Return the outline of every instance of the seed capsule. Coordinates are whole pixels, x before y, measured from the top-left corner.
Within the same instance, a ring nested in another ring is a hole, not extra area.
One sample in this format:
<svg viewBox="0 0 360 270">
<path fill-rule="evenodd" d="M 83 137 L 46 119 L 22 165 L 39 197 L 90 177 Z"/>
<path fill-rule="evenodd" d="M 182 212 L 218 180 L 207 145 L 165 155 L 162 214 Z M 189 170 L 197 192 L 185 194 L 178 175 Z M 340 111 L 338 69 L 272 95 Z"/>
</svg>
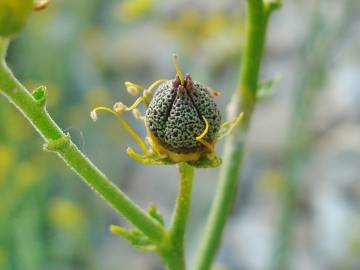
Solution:
<svg viewBox="0 0 360 270">
<path fill-rule="evenodd" d="M 221 118 L 221 114 L 207 88 L 201 84 L 192 80 L 190 75 L 186 75 L 185 80 L 180 79 L 178 74 L 174 80 L 170 80 L 160 85 L 150 103 L 146 113 L 146 124 L 153 144 L 160 153 L 167 154 L 173 161 L 194 161 L 199 159 L 202 153 L 209 153 L 216 140 L 217 134 L 220 128 Z M 208 128 L 205 136 L 199 141 L 198 136 L 203 133 L 206 128 Z"/>
<path fill-rule="evenodd" d="M 148 87 L 143 86 L 129 82 L 124 83 L 126 87 L 133 86 L 138 90 L 138 97 L 132 105 L 127 106 L 120 102 L 116 103 L 113 108 L 101 106 L 94 108 L 90 116 L 96 121 L 96 111 L 106 111 L 114 115 L 134 139 L 144 154 L 142 156 L 129 146 L 127 150 L 128 155 L 137 161 L 145 164 L 162 165 L 186 162 L 195 167 L 207 168 L 220 166 L 221 162 L 214 149 L 214 144 L 220 139 L 230 133 L 243 117 L 243 113 L 234 119 L 221 125 L 221 115 L 213 98 L 219 96 L 219 92 L 210 89 L 191 79 L 190 75 L 183 76 L 177 62 L 177 55 L 172 55 L 177 75 L 174 80 L 157 80 Z M 135 118 L 144 121 L 147 131 L 146 142 L 132 129 L 122 116 L 122 113 L 132 111 Z M 136 107 L 142 102 L 147 109 L 144 117 Z M 157 87 L 154 95 L 152 91 Z"/>
</svg>

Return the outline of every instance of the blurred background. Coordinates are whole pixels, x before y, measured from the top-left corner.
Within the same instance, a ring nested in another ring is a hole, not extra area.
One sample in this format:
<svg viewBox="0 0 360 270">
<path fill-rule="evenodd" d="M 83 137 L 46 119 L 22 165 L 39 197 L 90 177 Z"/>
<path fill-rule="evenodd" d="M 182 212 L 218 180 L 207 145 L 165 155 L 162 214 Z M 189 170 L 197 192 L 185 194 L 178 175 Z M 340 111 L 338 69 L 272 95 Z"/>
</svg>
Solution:
<svg viewBox="0 0 360 270">
<path fill-rule="evenodd" d="M 217 269 L 256 270 L 276 268 L 279 260 L 288 261 L 288 269 L 305 270 L 360 269 L 360 2 L 356 0 L 301 0 L 285 1 L 282 9 L 274 13 L 270 22 L 261 80 L 280 78 L 273 88 L 273 95 L 258 103 L 251 127 L 236 201 L 224 234 L 223 243 L 216 260 Z M 70 133 L 77 144 L 111 179 L 145 209 L 150 202 L 155 202 L 169 221 L 177 190 L 177 168 L 139 165 L 125 154 L 128 145 L 136 147 L 123 128 L 109 115 L 101 114 L 96 124 L 89 119 L 89 112 L 95 105 L 111 105 L 120 99 L 129 105 L 135 99 L 126 93 L 123 82 L 128 81 L 148 85 L 158 79 L 171 79 L 175 74 L 170 54 L 177 52 L 183 72 L 191 73 L 194 79 L 222 92 L 217 101 L 223 113 L 237 83 L 244 33 L 244 0 L 161 1 L 157 0 L 59 0 L 51 1 L 48 9 L 31 17 L 26 28 L 10 46 L 8 62 L 18 78 L 30 89 L 43 84 L 47 86 L 49 94 L 48 110 L 64 130 Z M 135 269 L 163 269 L 156 255 L 138 252 L 108 230 L 110 224 L 128 225 L 54 155 L 42 151 L 42 140 L 22 117 L 4 98 L 0 98 L 0 269 L 10 270 Z M 217 184 L 219 169 L 196 170 L 192 212 L 187 240 L 189 262 L 193 257 Z M 141 135 L 145 136 L 144 127 L 129 114 L 126 118 Z M 216 150 L 222 153 L 221 142 Z"/>
</svg>

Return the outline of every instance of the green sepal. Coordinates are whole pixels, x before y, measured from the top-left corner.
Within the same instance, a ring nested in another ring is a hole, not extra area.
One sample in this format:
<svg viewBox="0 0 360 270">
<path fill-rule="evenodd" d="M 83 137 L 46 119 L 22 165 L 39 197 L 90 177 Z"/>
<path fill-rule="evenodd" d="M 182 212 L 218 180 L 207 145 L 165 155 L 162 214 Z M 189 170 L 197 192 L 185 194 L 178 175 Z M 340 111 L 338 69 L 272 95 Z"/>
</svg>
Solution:
<svg viewBox="0 0 360 270">
<path fill-rule="evenodd" d="M 127 154 L 132 158 L 140 163 L 147 165 L 172 165 L 177 163 L 172 162 L 169 158 L 160 156 L 154 153 L 153 153 L 146 155 L 142 155 L 137 153 L 130 147 L 128 147 L 127 150 Z"/>
<path fill-rule="evenodd" d="M 132 158 L 140 163 L 147 165 L 173 165 L 177 164 L 177 163 L 170 160 L 169 158 L 158 155 L 154 153 L 147 155 L 143 155 L 136 153 L 131 147 L 127 147 L 127 154 Z M 186 162 L 190 165 L 196 168 L 214 168 L 220 166 L 222 161 L 219 157 L 215 155 L 214 157 L 209 158 L 207 154 L 203 154 L 200 160 L 192 162 Z"/>
</svg>

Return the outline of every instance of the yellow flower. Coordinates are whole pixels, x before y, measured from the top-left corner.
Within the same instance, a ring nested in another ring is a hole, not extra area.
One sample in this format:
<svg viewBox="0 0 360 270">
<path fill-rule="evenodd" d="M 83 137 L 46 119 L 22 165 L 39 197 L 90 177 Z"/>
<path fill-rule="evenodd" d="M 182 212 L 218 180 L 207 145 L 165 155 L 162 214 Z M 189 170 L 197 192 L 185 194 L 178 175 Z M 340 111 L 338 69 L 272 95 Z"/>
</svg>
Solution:
<svg viewBox="0 0 360 270">
<path fill-rule="evenodd" d="M 142 17 L 148 13 L 151 9 L 153 7 L 154 1 L 155 0 L 124 0 L 119 4 L 118 8 L 115 9 L 117 13 L 117 17 L 122 21 L 128 22 L 136 20 Z"/>
<path fill-rule="evenodd" d="M 83 209 L 77 204 L 73 202 L 60 198 L 56 198 L 51 201 L 48 214 L 50 221 L 57 229 L 69 232 L 77 232 L 81 230 L 84 225 L 85 221 L 85 215 Z"/>
<path fill-rule="evenodd" d="M 6 145 L 2 144 L 0 144 L 0 185 L 5 180 L 5 176 L 7 172 L 12 165 L 15 159 L 15 152 L 11 148 Z"/>
<path fill-rule="evenodd" d="M 21 163 L 17 166 L 16 171 L 14 178 L 17 187 L 21 189 L 26 189 L 41 180 L 41 174 L 40 170 L 36 165 L 31 162 L 24 162 L 22 163 Z"/>
</svg>

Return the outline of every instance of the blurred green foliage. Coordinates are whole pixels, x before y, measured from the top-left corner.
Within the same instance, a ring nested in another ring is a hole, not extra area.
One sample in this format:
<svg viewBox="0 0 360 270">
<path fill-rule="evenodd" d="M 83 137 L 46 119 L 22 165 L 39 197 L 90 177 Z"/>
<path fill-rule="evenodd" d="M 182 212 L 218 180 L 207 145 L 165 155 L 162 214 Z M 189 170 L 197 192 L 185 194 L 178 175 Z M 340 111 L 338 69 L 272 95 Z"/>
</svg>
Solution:
<svg viewBox="0 0 360 270">
<path fill-rule="evenodd" d="M 123 87 L 117 77 L 125 78 L 129 74 L 124 70 L 116 71 L 99 52 L 103 45 L 102 40 L 112 43 L 113 27 L 118 28 L 123 31 L 130 31 L 129 27 L 149 21 L 166 35 L 180 42 L 183 50 L 193 50 L 207 39 L 214 39 L 233 28 L 241 32 L 241 20 L 238 15 L 230 17 L 226 16 L 226 11 L 209 11 L 205 14 L 195 8 L 187 12 L 177 12 L 175 19 L 167 15 L 159 19 L 161 12 L 156 9 L 158 2 L 151 0 L 127 1 L 110 1 L 106 4 L 98 0 L 81 0 L 52 2 L 47 10 L 33 15 L 26 28 L 12 44 L 9 50 L 8 61 L 17 76 L 30 89 L 35 89 L 40 85 L 46 85 L 48 93 L 48 108 L 62 126 L 71 133 L 81 148 L 95 155 L 104 155 L 104 149 L 109 149 L 110 145 L 119 145 L 126 135 L 110 120 L 96 125 L 96 129 L 88 122 L 89 109 L 101 104 L 112 104 Z M 65 269 L 99 269 L 95 261 L 96 243 L 108 233 L 106 229 L 110 218 L 102 204 L 95 201 L 93 195 L 78 181 L 69 180 L 72 176 L 56 159 L 40 150 L 41 141 L 31 128 L 13 108 L 1 99 L 0 114 L 0 122 L 3 127 L 0 131 L 0 269 L 12 270 Z M 88 131 L 94 134 L 90 141 L 96 141 L 97 136 L 106 136 L 96 147 L 91 146 L 85 141 L 83 133 Z M 118 162 L 113 164 L 102 164 L 112 172 L 119 172 Z M 105 160 L 119 159 L 111 152 Z M 127 61 L 122 53 L 124 63 L 131 61 L 132 55 Z M 80 198 L 89 204 L 79 204 Z M 25 16 L 28 8 L 21 10 Z M 133 76 L 138 76 L 138 72 L 134 70 Z M 205 21 L 205 27 L 198 27 Z M 122 68 L 120 62 L 116 68 Z M 0 26 L 7 25 L 0 22 Z M 121 46 L 121 39 L 117 46 Z"/>
<path fill-rule="evenodd" d="M 160 75 L 170 79 L 174 74 L 170 58 L 171 52 L 178 52 L 194 78 L 222 91 L 219 101 L 222 108 L 230 98 L 230 93 L 236 83 L 244 26 L 242 1 L 227 1 L 208 4 L 175 1 L 137 0 L 84 0 L 68 1 L 51 1 L 49 8 L 30 17 L 27 25 L 10 46 L 8 62 L 18 78 L 31 90 L 45 84 L 48 90 L 48 108 L 52 115 L 86 153 L 119 185 L 134 192 L 130 195 L 158 200 L 160 196 L 172 201 L 168 177 L 171 173 L 159 175 L 161 186 L 149 186 L 147 179 L 135 180 L 150 175 L 148 169 L 138 167 L 124 155 L 129 137 L 110 117 L 93 124 L 89 118 L 89 110 L 100 104 L 111 105 L 119 99 L 129 101 L 122 83 L 127 80 L 146 85 Z M 41 139 L 6 100 L 0 97 L 0 270 L 23 270 L 120 269 L 159 269 L 158 262 L 148 256 L 143 262 L 115 236 L 121 252 L 113 247 L 108 231 L 108 225 L 115 222 L 111 211 L 52 155 L 41 151 Z M 294 104 L 315 93 L 330 89 L 339 71 L 333 61 L 346 55 L 344 47 L 354 47 L 349 62 L 357 60 L 359 46 L 350 46 L 357 37 L 349 32 L 358 25 L 354 14 L 358 9 L 358 0 L 347 1 L 352 12 L 347 12 L 346 26 L 340 30 L 331 24 L 345 12 L 336 8 L 315 7 L 304 0 L 293 3 L 286 3 L 282 12 L 273 19 L 277 29 L 270 29 L 268 54 L 263 71 L 265 78 L 272 78 L 279 70 L 284 73 L 275 99 L 285 103 L 294 94 Z M 270 99 L 259 105 L 261 116 L 255 119 L 255 132 L 260 122 L 268 125 L 252 136 L 255 141 L 250 145 L 251 155 L 240 194 L 243 212 L 263 213 L 253 205 L 271 205 L 271 199 L 277 201 L 286 180 L 279 164 L 284 144 L 281 137 L 285 132 L 275 124 L 291 111 Z M 359 241 L 358 220 L 349 232 L 343 258 L 338 261 L 338 269 L 358 269 Z M 194 197 L 199 198 L 194 207 L 196 215 L 193 227 L 201 225 L 208 207 L 207 197 L 212 191 L 212 175 L 200 172 L 205 180 L 196 182 L 200 191 Z M 306 22 L 314 8 L 322 9 L 327 20 L 320 23 L 319 29 L 308 29 Z M 238 248 L 225 246 L 226 254 L 220 253 L 220 260 L 237 269 Z M 0 32 L 10 34 L 24 22 L 5 19 L 7 23 L 0 21 Z M 29 7 L 19 10 L 10 0 L 0 0 L 0 7 L 6 3 L 7 9 L 0 8 L 0 12 L 21 11 L 21 19 L 29 12 Z M 348 195 L 359 188 L 340 184 L 352 190 L 341 193 L 342 198 L 359 202 L 359 195 Z M 326 115 L 331 114 L 333 104 L 323 104 L 321 95 L 311 109 L 326 106 Z M 322 126 L 323 120 L 316 122 L 311 114 L 310 132 Z M 314 152 L 318 151 L 313 132 L 307 147 Z M 301 195 L 301 203 L 311 204 L 308 194 Z M 352 95 L 341 90 L 341 102 Z M 303 33 L 314 33 L 314 44 Z M 258 198 L 257 204 L 249 205 L 250 196 Z M 299 185 L 308 193 L 314 186 Z M 346 121 L 355 127 L 358 117 Z M 242 221 L 237 211 L 233 223 Z M 231 240 L 235 241 L 240 234 L 237 230 Z M 330 164 L 334 168 L 341 163 L 336 160 Z M 311 43 L 317 50 L 306 51 Z M 189 240 L 197 238 L 195 229 Z M 275 210 L 264 207 L 266 214 Z M 300 163 L 299 177 L 304 174 Z M 260 139 L 265 134 L 274 137 Z M 324 255 L 325 260 L 330 260 L 332 256 Z M 134 129 L 141 131 L 140 126 L 134 125 Z M 318 1 L 326 5 L 332 1 Z M 352 156 L 359 151 L 354 147 Z M 169 202 L 164 209 L 172 208 Z M 334 37 L 334 30 L 341 32 Z M 354 207 L 355 216 L 359 209 Z M 331 221 L 337 221 L 336 215 Z"/>
<path fill-rule="evenodd" d="M 10 36 L 16 34 L 24 25 L 28 16 L 32 10 L 34 6 L 33 0 L 0 0 L 0 36 Z"/>
</svg>

